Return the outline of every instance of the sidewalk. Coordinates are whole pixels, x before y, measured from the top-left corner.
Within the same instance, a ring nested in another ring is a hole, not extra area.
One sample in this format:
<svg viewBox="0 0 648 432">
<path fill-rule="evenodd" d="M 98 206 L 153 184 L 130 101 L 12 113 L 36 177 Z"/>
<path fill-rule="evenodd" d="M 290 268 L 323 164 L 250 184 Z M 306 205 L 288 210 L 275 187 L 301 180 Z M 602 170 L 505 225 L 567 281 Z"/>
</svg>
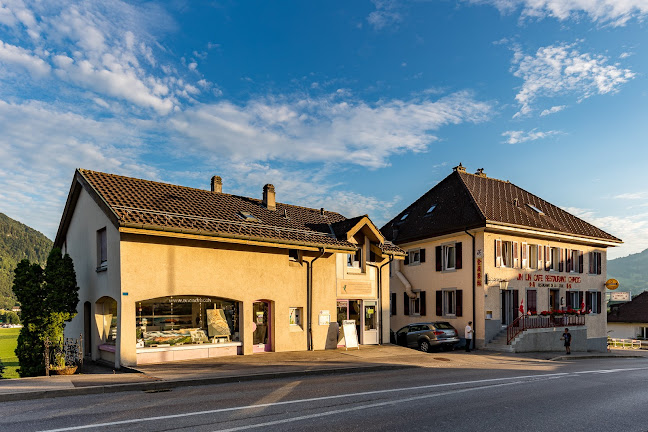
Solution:
<svg viewBox="0 0 648 432">
<path fill-rule="evenodd" d="M 37 377 L 20 379 L 0 380 L 0 402 L 54 397 L 134 391 L 156 391 L 178 387 L 317 375 L 364 372 L 413 368 L 469 368 L 482 369 L 493 368 L 549 370 L 555 368 L 555 360 L 575 360 L 581 358 L 610 357 L 648 357 L 648 352 L 639 352 L 627 350 L 616 350 L 610 353 L 576 353 L 566 357 L 563 353 L 527 353 L 523 354 L 503 353 L 480 350 L 467 353 L 460 351 L 432 353 L 428 354 L 411 349 L 390 345 L 378 346 L 362 346 L 360 350 L 328 350 L 324 351 L 271 353 L 246 356 L 234 356 L 190 361 L 137 366 L 134 372 L 115 371 L 108 367 L 93 364 L 85 366 L 82 373 L 69 376 Z"/>
</svg>

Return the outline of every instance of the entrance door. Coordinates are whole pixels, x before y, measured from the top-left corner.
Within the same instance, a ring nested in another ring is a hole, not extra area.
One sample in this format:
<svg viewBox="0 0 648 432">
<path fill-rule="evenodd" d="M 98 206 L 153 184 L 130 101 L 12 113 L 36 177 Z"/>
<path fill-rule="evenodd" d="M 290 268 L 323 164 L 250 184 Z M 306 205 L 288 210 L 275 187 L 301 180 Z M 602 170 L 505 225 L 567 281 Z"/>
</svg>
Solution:
<svg viewBox="0 0 648 432">
<path fill-rule="evenodd" d="M 271 339 L 270 341 L 271 330 L 270 303 L 266 301 L 258 301 L 253 303 L 253 351 L 254 353 L 271 351 Z"/>
<path fill-rule="evenodd" d="M 364 315 L 362 343 L 367 345 L 370 344 L 379 344 L 378 326 L 377 305 L 377 301 L 364 301 L 363 303 Z"/>
<path fill-rule="evenodd" d="M 361 312 L 361 302 L 358 300 L 337 300 L 337 321 L 339 326 L 338 341 L 338 346 L 344 346 L 344 334 L 342 325 L 344 320 L 354 320 L 356 324 L 356 333 L 359 339 L 358 344 L 364 344 L 363 339 L 363 332 L 361 332 L 361 321 L 362 317 Z"/>
<path fill-rule="evenodd" d="M 556 310 L 560 309 L 559 293 L 559 289 L 550 289 L 550 296 L 549 300 L 550 310 Z"/>
<path fill-rule="evenodd" d="M 501 309 L 502 325 L 507 326 L 511 324 L 515 319 L 518 315 L 518 302 L 519 302 L 517 290 L 502 290 L 501 305 Z"/>
</svg>

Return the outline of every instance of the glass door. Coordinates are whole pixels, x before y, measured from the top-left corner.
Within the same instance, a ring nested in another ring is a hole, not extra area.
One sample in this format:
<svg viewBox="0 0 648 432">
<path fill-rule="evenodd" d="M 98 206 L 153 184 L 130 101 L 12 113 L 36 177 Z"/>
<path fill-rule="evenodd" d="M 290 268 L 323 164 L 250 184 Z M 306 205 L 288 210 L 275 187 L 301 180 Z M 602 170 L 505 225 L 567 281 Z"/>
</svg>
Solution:
<svg viewBox="0 0 648 432">
<path fill-rule="evenodd" d="M 271 336 L 270 317 L 270 306 L 269 302 L 263 301 L 258 301 L 253 303 L 253 353 L 271 351 L 270 334 Z"/>
<path fill-rule="evenodd" d="M 379 344 L 378 325 L 377 301 L 363 301 L 363 307 L 364 312 L 363 321 L 363 328 L 362 343 L 366 345 L 371 344 Z"/>
<path fill-rule="evenodd" d="M 338 341 L 337 346 L 344 346 L 343 321 L 348 319 L 348 300 L 337 300 L 337 312 L 338 334 Z"/>
</svg>

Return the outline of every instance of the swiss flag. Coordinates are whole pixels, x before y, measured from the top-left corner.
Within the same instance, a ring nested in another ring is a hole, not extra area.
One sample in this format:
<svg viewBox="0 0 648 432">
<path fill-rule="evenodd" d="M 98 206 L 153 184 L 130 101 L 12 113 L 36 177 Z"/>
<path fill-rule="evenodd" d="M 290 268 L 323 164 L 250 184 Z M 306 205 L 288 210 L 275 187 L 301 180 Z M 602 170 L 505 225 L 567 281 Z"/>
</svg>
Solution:
<svg viewBox="0 0 648 432">
<path fill-rule="evenodd" d="M 524 311 L 523 298 L 520 303 L 519 311 L 523 316 L 525 312 Z"/>
<path fill-rule="evenodd" d="M 585 313 L 585 308 L 586 308 L 584 300 L 581 303 L 581 313 Z"/>
</svg>

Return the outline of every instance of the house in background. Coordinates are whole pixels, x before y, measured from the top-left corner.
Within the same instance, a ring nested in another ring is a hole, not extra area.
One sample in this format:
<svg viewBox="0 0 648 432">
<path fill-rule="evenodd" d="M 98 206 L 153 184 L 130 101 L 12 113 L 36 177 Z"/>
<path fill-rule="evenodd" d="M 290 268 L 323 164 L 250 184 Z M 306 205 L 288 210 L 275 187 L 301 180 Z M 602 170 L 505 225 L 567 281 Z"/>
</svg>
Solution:
<svg viewBox="0 0 648 432">
<path fill-rule="evenodd" d="M 404 252 L 386 240 L 366 215 L 348 219 L 338 213 L 278 203 L 273 185 L 264 186 L 262 200 L 223 193 L 221 177 L 213 176 L 210 191 L 80 169 L 75 173 L 54 245 L 74 259 L 80 298 L 78 314 L 66 327 L 66 334 L 83 334 L 85 355 L 113 363 L 117 366 L 272 351 L 318 350 L 336 347 L 340 341 L 338 324 L 347 319 L 355 320 L 360 344 L 377 344 L 389 339 L 389 281 L 387 263 L 404 258 Z"/>
<path fill-rule="evenodd" d="M 473 321 L 477 347 L 521 351 L 537 351 L 561 349 L 559 338 L 556 334 L 566 322 L 574 335 L 574 350 L 606 350 L 606 309 L 604 299 L 606 272 L 606 248 L 623 243 L 619 239 L 507 181 L 490 178 L 481 170 L 470 175 L 460 163 L 452 173 L 396 216 L 381 229 L 387 238 L 407 252 L 406 260 L 392 263 L 391 276 L 391 319 L 393 331 L 410 322 L 448 321 L 462 334 L 468 321 Z M 529 313 L 564 309 L 582 309 L 591 313 L 576 318 L 564 317 L 560 320 L 543 319 L 541 328 L 522 332 L 513 340 L 508 329 L 520 329 L 520 310 Z"/>
<path fill-rule="evenodd" d="M 608 323 L 608 335 L 613 338 L 626 339 L 637 339 L 648 340 L 648 290 L 636 296 L 629 302 L 620 304 L 613 308 L 607 317 Z"/>
</svg>

